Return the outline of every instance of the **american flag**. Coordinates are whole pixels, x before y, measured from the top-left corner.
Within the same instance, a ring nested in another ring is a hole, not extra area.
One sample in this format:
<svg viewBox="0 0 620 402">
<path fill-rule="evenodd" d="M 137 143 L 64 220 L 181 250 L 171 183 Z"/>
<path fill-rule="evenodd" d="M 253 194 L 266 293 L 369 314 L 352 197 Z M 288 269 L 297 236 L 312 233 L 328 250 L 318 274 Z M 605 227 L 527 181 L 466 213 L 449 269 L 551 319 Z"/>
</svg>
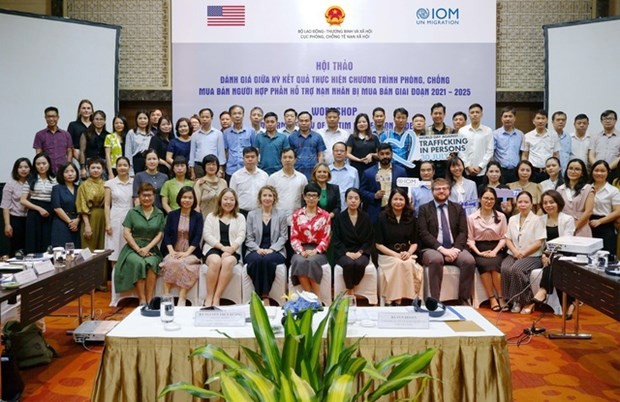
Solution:
<svg viewBox="0 0 620 402">
<path fill-rule="evenodd" d="M 207 7 L 207 26 L 245 26 L 245 5 L 215 5 Z"/>
</svg>

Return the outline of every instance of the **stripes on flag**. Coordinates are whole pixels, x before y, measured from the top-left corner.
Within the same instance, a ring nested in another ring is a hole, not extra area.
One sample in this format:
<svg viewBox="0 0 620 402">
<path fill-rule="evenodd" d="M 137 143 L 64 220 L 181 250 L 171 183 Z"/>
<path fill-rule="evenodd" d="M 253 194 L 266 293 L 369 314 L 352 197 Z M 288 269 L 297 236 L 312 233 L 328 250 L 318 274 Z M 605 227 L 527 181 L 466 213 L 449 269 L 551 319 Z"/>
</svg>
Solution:
<svg viewBox="0 0 620 402">
<path fill-rule="evenodd" d="M 207 7 L 207 26 L 245 26 L 245 5 L 213 5 Z"/>
</svg>

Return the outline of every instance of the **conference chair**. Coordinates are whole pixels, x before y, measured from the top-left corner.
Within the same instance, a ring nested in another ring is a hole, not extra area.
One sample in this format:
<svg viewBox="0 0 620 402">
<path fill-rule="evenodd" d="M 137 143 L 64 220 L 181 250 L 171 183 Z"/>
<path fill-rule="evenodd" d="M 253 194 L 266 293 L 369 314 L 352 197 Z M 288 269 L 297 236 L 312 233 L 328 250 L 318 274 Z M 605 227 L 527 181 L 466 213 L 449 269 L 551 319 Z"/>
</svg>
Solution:
<svg viewBox="0 0 620 402">
<path fill-rule="evenodd" d="M 361 296 L 367 299 L 370 305 L 376 305 L 378 302 L 378 275 L 377 270 L 371 260 L 367 266 L 366 265 L 364 276 L 358 285 L 354 289 L 354 294 L 357 296 Z M 334 294 L 338 295 L 346 291 L 346 287 L 343 274 L 343 269 L 340 265 L 336 265 L 334 269 Z"/>
<path fill-rule="evenodd" d="M 460 269 L 454 265 L 444 265 L 443 270 L 443 278 L 440 292 L 439 301 L 457 300 L 459 299 Z M 430 287 L 428 273 L 428 266 L 424 266 L 424 289 L 425 297 L 430 296 Z"/>
<path fill-rule="evenodd" d="M 332 289 L 331 284 L 332 270 L 330 264 L 324 264 L 322 267 L 323 272 L 322 279 L 320 284 L 320 299 L 322 303 L 326 306 L 330 305 L 332 301 Z M 290 292 L 297 291 L 301 292 L 303 290 L 301 286 L 293 286 L 289 269 L 289 280 L 288 287 Z"/>
<path fill-rule="evenodd" d="M 233 267 L 231 280 L 220 298 L 225 299 L 237 304 L 241 304 L 243 302 L 242 287 L 242 276 L 243 266 L 241 262 L 239 262 Z M 198 292 L 198 305 L 202 305 L 206 299 L 207 293 L 206 272 L 207 274 L 209 267 L 205 264 L 201 265 L 200 274 L 198 282 L 199 289 Z"/>
<path fill-rule="evenodd" d="M 274 300 L 280 307 L 284 302 L 283 296 L 286 295 L 287 275 L 287 268 L 285 264 L 279 264 L 276 268 L 275 278 L 269 294 L 270 299 Z M 243 286 L 242 290 L 243 298 L 243 303 L 246 304 L 250 302 L 252 292 L 255 290 L 251 279 L 247 272 L 247 264 L 242 267 L 242 282 Z"/>
</svg>

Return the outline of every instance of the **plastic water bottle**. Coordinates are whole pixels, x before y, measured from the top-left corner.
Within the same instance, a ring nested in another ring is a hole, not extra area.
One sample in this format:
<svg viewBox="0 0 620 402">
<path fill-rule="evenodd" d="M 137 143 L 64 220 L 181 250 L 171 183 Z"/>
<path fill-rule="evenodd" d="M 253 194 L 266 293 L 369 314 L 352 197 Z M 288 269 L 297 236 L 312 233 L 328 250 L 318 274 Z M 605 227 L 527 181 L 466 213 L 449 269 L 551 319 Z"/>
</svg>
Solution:
<svg viewBox="0 0 620 402">
<path fill-rule="evenodd" d="M 164 295 L 161 300 L 160 311 L 160 318 L 163 323 L 169 323 L 174 321 L 174 300 L 172 295 Z"/>
</svg>

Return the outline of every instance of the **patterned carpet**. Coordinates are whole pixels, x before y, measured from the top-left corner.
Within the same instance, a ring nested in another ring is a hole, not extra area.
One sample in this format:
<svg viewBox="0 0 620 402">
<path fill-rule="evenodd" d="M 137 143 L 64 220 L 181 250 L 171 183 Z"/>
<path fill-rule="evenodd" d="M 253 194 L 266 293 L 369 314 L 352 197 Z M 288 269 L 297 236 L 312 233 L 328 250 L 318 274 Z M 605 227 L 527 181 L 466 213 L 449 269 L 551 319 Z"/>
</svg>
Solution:
<svg viewBox="0 0 620 402">
<path fill-rule="evenodd" d="M 509 347 L 513 384 L 513 396 L 515 402 L 576 401 L 600 402 L 607 401 L 620 401 L 620 323 L 584 305 L 581 310 L 581 329 L 594 335 L 591 340 L 550 340 L 543 336 L 537 336 L 519 346 L 515 344 Z M 49 365 L 22 371 L 22 375 L 27 385 L 23 400 L 29 402 L 81 402 L 89 400 L 93 382 L 99 365 L 101 346 L 92 346 L 93 351 L 88 351 L 73 342 L 72 337 L 66 335 L 64 330 L 77 326 L 76 319 L 63 317 L 47 317 L 46 322 L 47 329 L 45 336 L 61 355 Z M 531 316 L 506 313 L 496 314 L 484 304 L 480 312 L 510 337 L 517 337 L 543 313 L 536 312 Z M 119 320 L 131 311 L 135 304 L 129 305 L 117 314 L 112 316 L 116 309 L 108 307 L 109 293 L 97 293 L 96 304 L 100 319 L 107 318 Z M 550 331 L 559 331 L 561 327 L 561 318 L 546 313 L 536 325 Z M 71 305 L 59 310 L 57 314 L 76 314 L 77 308 Z M 574 321 L 570 321 L 567 329 L 572 330 Z"/>
</svg>

